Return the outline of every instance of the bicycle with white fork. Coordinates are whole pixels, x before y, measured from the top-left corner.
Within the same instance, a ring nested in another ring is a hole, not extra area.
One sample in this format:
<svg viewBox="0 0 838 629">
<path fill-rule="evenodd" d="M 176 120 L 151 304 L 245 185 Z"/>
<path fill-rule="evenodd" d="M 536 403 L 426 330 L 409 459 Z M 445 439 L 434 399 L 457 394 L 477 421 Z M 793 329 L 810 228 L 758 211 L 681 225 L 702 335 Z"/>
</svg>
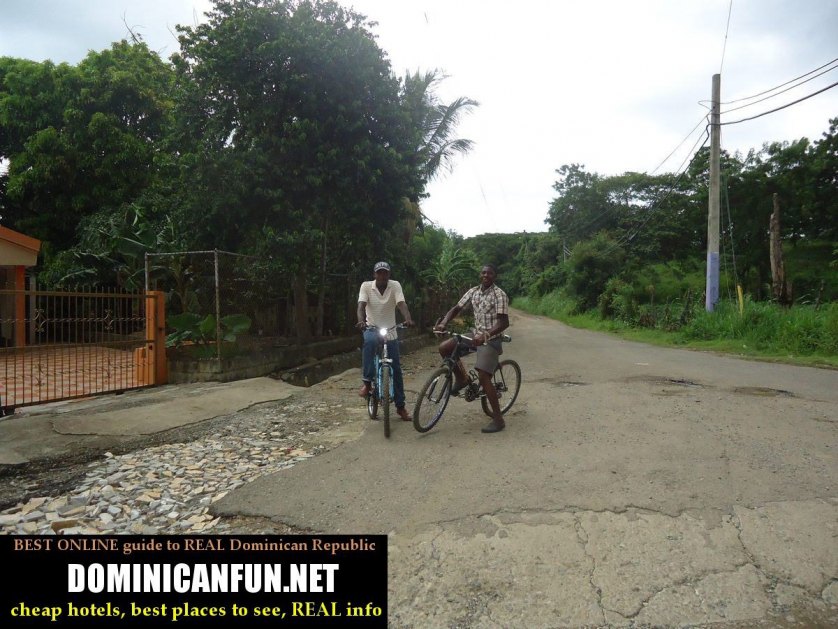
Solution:
<svg viewBox="0 0 838 629">
<path fill-rule="evenodd" d="M 382 411 L 385 437 L 389 438 L 391 433 L 390 414 L 390 408 L 394 395 L 393 373 L 392 358 L 388 357 L 387 337 L 391 331 L 407 327 L 403 322 L 389 328 L 383 327 L 367 326 L 364 330 L 376 330 L 378 337 L 378 349 L 374 358 L 374 378 L 370 385 L 369 391 L 366 396 L 368 414 L 371 419 L 377 419 L 379 407 Z"/>
</svg>

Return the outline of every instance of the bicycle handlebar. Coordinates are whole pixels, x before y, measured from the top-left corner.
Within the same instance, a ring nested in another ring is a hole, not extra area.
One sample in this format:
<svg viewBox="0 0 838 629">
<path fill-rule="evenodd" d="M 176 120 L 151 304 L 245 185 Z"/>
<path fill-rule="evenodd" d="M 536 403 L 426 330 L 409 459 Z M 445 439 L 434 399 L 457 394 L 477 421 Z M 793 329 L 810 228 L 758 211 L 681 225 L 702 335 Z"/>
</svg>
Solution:
<svg viewBox="0 0 838 629">
<path fill-rule="evenodd" d="M 459 333 L 453 332 L 446 330 L 433 330 L 434 334 L 442 335 L 455 336 L 461 339 L 469 341 L 473 341 L 473 338 Z M 502 333 L 485 339 L 484 342 L 498 338 L 499 338 L 504 342 L 511 342 L 512 339 L 510 335 L 504 334 Z"/>
<path fill-rule="evenodd" d="M 383 328 L 388 332 L 395 329 L 403 329 L 408 327 L 404 322 L 396 324 L 395 326 L 387 328 Z M 378 330 L 382 329 L 377 326 L 371 325 L 367 325 L 362 329 L 367 330 Z"/>
</svg>

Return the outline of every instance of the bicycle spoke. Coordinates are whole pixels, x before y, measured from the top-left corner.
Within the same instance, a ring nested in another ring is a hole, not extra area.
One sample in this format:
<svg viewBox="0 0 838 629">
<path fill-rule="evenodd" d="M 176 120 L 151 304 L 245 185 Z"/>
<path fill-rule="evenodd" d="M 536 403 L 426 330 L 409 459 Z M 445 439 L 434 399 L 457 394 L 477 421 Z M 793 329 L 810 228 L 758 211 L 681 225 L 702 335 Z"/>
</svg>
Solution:
<svg viewBox="0 0 838 629">
<path fill-rule="evenodd" d="M 505 414 L 511 407 L 517 398 L 521 383 L 521 371 L 519 366 L 515 361 L 509 360 L 505 360 L 500 362 L 494 373 L 493 382 L 497 392 L 501 414 Z M 483 395 L 481 402 L 484 411 L 488 416 L 492 417 L 492 412 L 487 398 Z"/>
<path fill-rule="evenodd" d="M 420 392 L 414 411 L 413 420 L 415 429 L 420 432 L 425 432 L 434 426 L 439 420 L 444 412 L 451 395 L 451 384 L 452 380 L 450 372 L 446 369 L 438 369 L 428 380 Z"/>
</svg>

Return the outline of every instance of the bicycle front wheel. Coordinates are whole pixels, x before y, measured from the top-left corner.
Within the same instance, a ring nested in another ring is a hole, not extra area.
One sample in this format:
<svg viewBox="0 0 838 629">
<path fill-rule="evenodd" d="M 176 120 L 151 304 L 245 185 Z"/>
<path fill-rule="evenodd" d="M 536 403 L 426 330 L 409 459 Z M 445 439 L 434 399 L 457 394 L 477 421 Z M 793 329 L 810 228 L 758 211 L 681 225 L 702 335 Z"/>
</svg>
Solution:
<svg viewBox="0 0 838 629">
<path fill-rule="evenodd" d="M 377 392 L 373 387 L 366 397 L 369 418 L 374 420 L 378 418 L 377 417 L 379 402 Z"/>
<path fill-rule="evenodd" d="M 431 429 L 441 418 L 446 408 L 451 395 L 452 375 L 448 368 L 440 367 L 429 378 L 420 391 L 413 414 L 413 423 L 416 430 L 423 433 Z"/>
<path fill-rule="evenodd" d="M 521 386 L 521 370 L 518 364 L 512 360 L 503 360 L 498 365 L 493 376 L 493 381 L 498 397 L 501 413 L 503 415 L 511 408 L 517 397 Z M 484 413 L 489 417 L 493 417 L 491 406 L 486 396 L 481 396 L 481 402 Z"/>
<path fill-rule="evenodd" d="M 390 438 L 390 422 L 390 369 L 387 367 L 383 367 L 381 374 L 381 402 L 383 406 L 383 415 L 384 431 L 385 437 Z"/>
</svg>

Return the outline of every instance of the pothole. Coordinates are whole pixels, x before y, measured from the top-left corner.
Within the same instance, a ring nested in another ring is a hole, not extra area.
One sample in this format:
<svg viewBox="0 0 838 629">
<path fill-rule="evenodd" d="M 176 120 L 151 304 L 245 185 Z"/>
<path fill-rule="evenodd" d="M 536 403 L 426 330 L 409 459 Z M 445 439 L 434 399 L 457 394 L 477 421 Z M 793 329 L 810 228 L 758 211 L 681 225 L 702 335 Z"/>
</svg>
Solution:
<svg viewBox="0 0 838 629">
<path fill-rule="evenodd" d="M 796 397 L 794 393 L 786 390 L 776 389 L 764 387 L 737 387 L 733 389 L 733 393 L 764 397 Z"/>
<path fill-rule="evenodd" d="M 557 387 L 586 386 L 590 384 L 586 382 L 563 380 L 557 380 L 553 378 L 541 378 L 527 381 L 530 384 L 547 384 Z"/>
<path fill-rule="evenodd" d="M 704 385 L 686 379 L 662 377 L 658 376 L 638 376 L 625 379 L 628 382 L 644 382 L 652 385 L 661 386 L 675 386 L 695 388 L 703 388 Z"/>
</svg>

